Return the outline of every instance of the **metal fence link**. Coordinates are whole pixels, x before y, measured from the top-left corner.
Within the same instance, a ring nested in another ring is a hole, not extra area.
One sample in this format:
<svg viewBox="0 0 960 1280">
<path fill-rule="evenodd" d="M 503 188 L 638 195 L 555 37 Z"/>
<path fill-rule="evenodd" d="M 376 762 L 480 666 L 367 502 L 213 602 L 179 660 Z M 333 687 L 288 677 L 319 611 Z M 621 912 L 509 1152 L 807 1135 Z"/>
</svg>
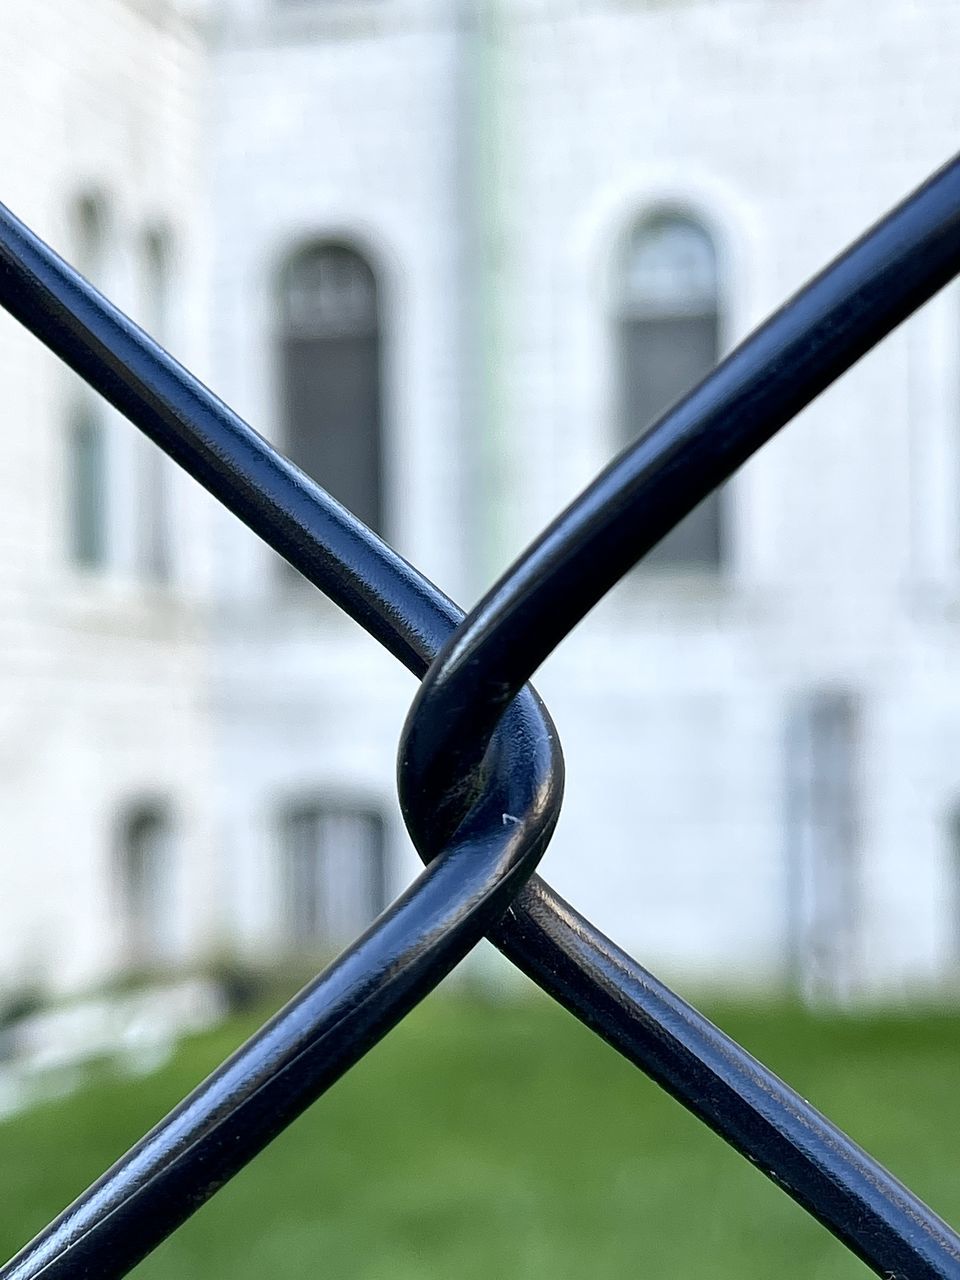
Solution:
<svg viewBox="0 0 960 1280">
<path fill-rule="evenodd" d="M 119 1276 L 125 1274 L 334 1081 L 457 963 L 502 911 L 545 847 L 558 815 L 562 785 L 562 759 L 553 726 L 532 690 L 517 700 L 498 735 L 498 764 L 488 792 L 442 853 L 377 923 L 2 1271 L 3 1277 Z M 350 514 L 281 456 L 11 215 L 0 207 L 0 294 L 5 305 L 110 400 L 418 675 L 463 617 L 453 604 Z M 503 824 L 504 811 L 518 820 Z"/>
<path fill-rule="evenodd" d="M 641 556 L 788 420 L 960 270 L 960 162 L 953 161 L 904 202 L 753 334 L 644 438 L 618 458 L 549 528 L 467 618 L 428 581 L 273 448 L 0 205 L 0 303 L 414 673 L 424 678 L 402 734 L 397 778 L 405 820 L 428 867 L 374 925 L 0 1272 L 0 1278 L 123 1276 L 402 1018 L 486 934 L 519 968 L 736 1147 L 883 1276 L 960 1279 L 960 1237 L 861 1149 L 758 1062 L 602 935 L 533 874 L 559 816 L 564 771 L 557 735 L 528 678 L 568 632 Z"/>
</svg>

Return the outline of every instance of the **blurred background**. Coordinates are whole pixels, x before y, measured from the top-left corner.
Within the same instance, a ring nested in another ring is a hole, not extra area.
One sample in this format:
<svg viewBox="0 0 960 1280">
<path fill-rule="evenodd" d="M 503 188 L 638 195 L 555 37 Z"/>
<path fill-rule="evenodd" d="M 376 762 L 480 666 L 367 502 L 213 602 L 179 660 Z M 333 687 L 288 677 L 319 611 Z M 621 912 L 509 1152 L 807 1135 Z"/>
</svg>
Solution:
<svg viewBox="0 0 960 1280">
<path fill-rule="evenodd" d="M 960 5 L 946 0 L 90 0 L 4 0 L 0 9 L 0 198 L 288 455 L 464 605 L 469 605 L 551 516 L 780 302 L 958 148 Z M 960 1115 L 960 293 L 951 286 L 873 352 L 665 539 L 550 660 L 537 679 L 560 729 L 568 765 L 567 801 L 544 867 L 552 884 L 661 976 L 678 983 L 947 1215 L 960 1218 L 960 1177 L 946 1137 Z M 417 872 L 394 797 L 394 754 L 413 679 L 9 319 L 0 314 L 0 383 L 7 429 L 0 473 L 0 883 L 0 1242 L 9 1253 L 98 1173 L 323 960 L 355 936 Z M 628 1272 L 853 1276 L 864 1270 L 751 1169 L 484 953 L 142 1269 L 157 1275 L 286 1274 L 561 1277 Z"/>
</svg>

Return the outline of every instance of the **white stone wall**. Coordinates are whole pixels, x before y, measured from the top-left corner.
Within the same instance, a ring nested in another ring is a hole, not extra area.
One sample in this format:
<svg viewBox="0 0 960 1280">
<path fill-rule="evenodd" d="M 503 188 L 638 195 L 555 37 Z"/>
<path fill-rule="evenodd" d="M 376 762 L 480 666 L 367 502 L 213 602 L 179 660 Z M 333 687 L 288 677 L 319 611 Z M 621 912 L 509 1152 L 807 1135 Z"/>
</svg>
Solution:
<svg viewBox="0 0 960 1280">
<path fill-rule="evenodd" d="M 591 476 L 615 449 L 611 332 L 611 269 L 616 242 L 634 216 L 663 203 L 690 209 L 713 231 L 720 255 L 726 343 L 735 341 L 955 149 L 960 102 L 955 66 L 960 10 L 948 0 L 916 5 L 903 0 L 683 0 L 654 4 L 517 0 L 488 9 L 481 41 L 471 44 L 443 5 L 354 1 L 335 7 L 239 0 L 222 8 L 216 52 L 216 371 L 218 387 L 267 434 L 277 433 L 272 287 L 283 252 L 309 234 L 350 234 L 369 247 L 388 285 L 388 434 L 391 529 L 399 547 L 455 594 L 477 589 L 472 548 L 486 546 L 489 577 Z M 565 811 L 544 871 L 557 887 L 652 965 L 700 982 L 773 981 L 785 970 L 789 872 L 786 864 L 784 739 L 789 708 L 810 691 L 842 687 L 858 705 L 856 848 L 859 891 L 853 988 L 897 993 L 952 981 L 960 951 L 960 871 L 947 819 L 960 794 L 957 617 L 960 558 L 960 312 L 952 288 L 820 400 L 737 476 L 731 492 L 732 562 L 721 578 L 632 578 L 552 659 L 539 680 L 563 735 L 570 770 Z M 317 785 L 373 789 L 391 803 L 391 753 L 410 686 L 323 606 L 293 614 L 263 608 L 276 588 L 267 557 L 248 538 L 227 536 L 234 624 L 221 677 L 233 776 L 260 819 L 234 825 L 246 851 L 245 918 L 252 933 L 265 929 L 270 796 L 305 772 Z M 480 199 L 464 229 L 464 160 L 474 162 Z M 483 297 L 463 297 L 472 279 Z"/>
<path fill-rule="evenodd" d="M 313 239 L 344 237 L 364 252 L 377 272 L 382 304 L 386 522 L 391 542 L 451 594 L 461 593 L 467 570 L 462 527 L 469 486 L 462 462 L 469 453 L 460 387 L 456 141 L 449 122 L 457 106 L 456 35 L 427 6 L 410 4 L 391 9 L 349 4 L 336 9 L 249 5 L 219 29 L 215 63 L 217 248 L 213 315 L 217 388 L 251 423 L 282 447 L 276 362 L 278 272 L 286 256 Z M 224 623 L 216 686 L 232 857 L 236 857 L 235 906 L 241 935 L 263 950 L 275 946 L 283 931 L 277 823 L 282 803 L 307 795 L 382 805 L 390 827 L 390 888 L 399 889 L 420 866 L 403 833 L 395 799 L 394 760 L 399 734 L 415 685 L 411 677 L 318 594 L 285 590 L 274 555 L 234 524 L 223 528 Z"/>
<path fill-rule="evenodd" d="M 639 5 L 522 0 L 488 9 L 479 29 L 444 0 L 235 0 L 210 6 L 91 0 L 79 25 L 66 5 L 8 1 L 0 18 L 3 200 L 54 244 L 69 247 L 71 201 L 96 191 L 109 211 L 108 291 L 137 313 L 138 238 L 163 223 L 177 252 L 168 344 L 267 436 L 280 442 L 275 306 L 278 265 L 309 237 L 345 236 L 365 249 L 379 273 L 383 302 L 387 522 L 391 541 L 455 597 L 470 598 L 596 470 L 616 447 L 612 354 L 612 267 L 616 245 L 634 216 L 663 204 L 689 209 L 713 232 L 720 256 L 724 341 L 732 345 L 835 252 L 953 152 L 960 109 L 953 63 L 960 13 L 953 4 L 887 0 L 691 0 Z M 657 969 L 701 983 L 774 982 L 787 966 L 789 907 L 786 741 L 791 710 L 817 690 L 843 689 L 856 707 L 854 838 L 858 902 L 852 969 L 836 989 L 904 993 L 954 982 L 960 951 L 960 871 L 951 818 L 960 796 L 957 632 L 960 598 L 960 304 L 950 288 L 746 466 L 730 488 L 731 560 L 721 577 L 634 574 L 548 663 L 539 680 L 564 737 L 569 773 L 565 813 L 543 869 L 558 889 Z M 274 557 L 182 477 L 173 477 L 173 581 L 150 585 L 135 572 L 133 476 L 143 443 L 118 419 L 107 424 L 114 494 L 109 568 L 80 574 L 66 555 L 66 422 L 71 376 L 12 322 L 0 316 L 0 368 L 7 425 L 0 508 L 0 795 L 3 897 L 18 907 L 0 943 L 0 974 L 77 985 L 121 958 L 113 834 L 118 812 L 137 796 L 168 799 L 175 821 L 174 953 L 195 955 L 231 934 L 268 951 L 283 933 L 276 815 L 285 800 L 306 795 L 382 803 L 390 823 L 392 888 L 417 869 L 396 812 L 392 757 L 414 681 L 321 599 L 283 589 Z"/>
<path fill-rule="evenodd" d="M 788 706 L 803 691 L 842 686 L 860 702 L 858 845 L 860 896 L 856 983 L 896 991 L 950 978 L 960 953 L 959 871 L 947 820 L 958 795 L 954 610 L 960 537 L 956 500 L 958 422 L 957 293 L 950 290 L 814 405 L 733 482 L 732 564 L 720 581 L 632 579 L 578 634 L 543 677 L 571 759 L 567 808 L 549 864 L 558 886 L 645 955 L 706 979 L 773 973 L 783 964 L 786 909 L 784 729 Z M 960 12 L 949 5 L 823 3 L 677 4 L 644 8 L 528 6 L 505 42 L 503 75 L 522 111 L 505 157 L 516 326 L 527 330 L 527 344 L 509 369 L 511 475 L 544 477 L 510 495 L 519 541 L 589 478 L 615 446 L 609 275 L 616 238 L 638 213 L 662 203 L 689 208 L 716 232 L 724 277 L 731 344 L 955 150 L 960 104 L 949 51 L 960 30 Z"/>
<path fill-rule="evenodd" d="M 5 428 L 0 501 L 0 811 L 2 815 L 0 988 L 35 980 L 64 988 L 102 976 L 122 958 L 115 845 L 119 813 L 142 797 L 165 802 L 173 818 L 170 959 L 209 947 L 218 922 L 214 822 L 207 796 L 211 786 L 207 678 L 210 583 L 209 501 L 179 475 L 171 477 L 173 575 L 168 585 L 146 582 L 134 572 L 132 479 L 143 440 L 115 417 L 107 423 L 111 508 L 109 564 L 101 571 L 80 571 L 70 560 L 67 530 L 67 414 L 76 389 L 71 373 L 4 314 L 0 316 L 0 380 Z M 106 290 L 136 315 L 144 304 L 136 289 L 140 238 L 147 226 L 164 225 L 174 250 L 169 345 L 189 362 L 206 369 L 201 141 L 205 58 L 195 4 L 85 0 L 81 10 L 64 0 L 5 0 L 0 13 L 0 165 L 3 202 L 69 257 L 72 209 L 79 196 L 95 194 L 107 212 Z"/>
</svg>

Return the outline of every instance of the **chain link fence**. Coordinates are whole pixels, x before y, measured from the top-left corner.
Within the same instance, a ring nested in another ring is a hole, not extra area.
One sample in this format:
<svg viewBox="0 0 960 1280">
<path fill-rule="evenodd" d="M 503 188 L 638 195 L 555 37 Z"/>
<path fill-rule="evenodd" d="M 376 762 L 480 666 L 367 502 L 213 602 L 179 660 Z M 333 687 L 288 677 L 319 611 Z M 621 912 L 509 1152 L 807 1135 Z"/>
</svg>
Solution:
<svg viewBox="0 0 960 1280">
<path fill-rule="evenodd" d="M 360 1058 L 486 936 L 524 973 L 757 1165 L 879 1275 L 914 1280 L 960 1278 L 960 1237 L 882 1167 L 766 1068 L 612 943 L 535 875 L 563 801 L 563 758 L 556 732 L 529 679 L 565 636 L 624 574 L 770 437 L 883 337 L 960 271 L 960 160 L 941 170 L 807 285 L 602 473 L 552 524 L 468 615 L 279 453 L 0 205 L 0 302 L 74 370 L 422 681 L 401 736 L 397 784 L 407 826 L 426 866 L 414 884 L 353 944 L 1 1271 L 0 1280 L 122 1276 L 162 1241 Z"/>
</svg>

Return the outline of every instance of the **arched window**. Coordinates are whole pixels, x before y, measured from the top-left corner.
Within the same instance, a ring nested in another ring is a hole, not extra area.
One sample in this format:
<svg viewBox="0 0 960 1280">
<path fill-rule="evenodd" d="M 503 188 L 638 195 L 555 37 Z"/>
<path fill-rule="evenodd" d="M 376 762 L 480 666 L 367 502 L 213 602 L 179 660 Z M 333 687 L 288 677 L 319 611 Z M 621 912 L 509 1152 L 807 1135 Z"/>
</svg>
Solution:
<svg viewBox="0 0 960 1280">
<path fill-rule="evenodd" d="M 93 284 L 102 287 L 107 253 L 106 232 L 106 215 L 103 200 L 98 196 L 86 194 L 78 198 L 73 209 L 73 232 L 75 265 L 78 271 Z"/>
<path fill-rule="evenodd" d="M 947 825 L 952 893 L 951 897 L 952 933 L 955 965 L 960 969 L 960 803 L 952 809 L 947 818 Z"/>
<path fill-rule="evenodd" d="M 715 248 L 709 233 L 691 217 L 664 211 L 636 222 L 623 247 L 617 271 L 617 335 L 621 444 L 629 444 L 644 434 L 665 411 L 694 386 L 716 364 L 719 355 L 720 325 L 717 264 Z M 642 564 L 649 567 L 719 569 L 723 560 L 723 498 L 719 492 L 711 495 L 649 553 Z"/>
<path fill-rule="evenodd" d="M 97 567 L 106 561 L 106 537 L 105 446 L 103 428 L 95 407 L 87 396 L 81 394 L 73 407 L 68 425 L 69 516 L 71 555 L 76 564 L 86 567 Z"/>
<path fill-rule="evenodd" d="M 141 243 L 141 259 L 143 323 L 148 332 L 158 341 L 162 343 L 168 339 L 170 304 L 171 245 L 168 233 L 161 228 L 151 227 L 144 233 Z"/>
<path fill-rule="evenodd" d="M 75 564 L 89 568 L 101 566 L 108 560 L 108 515 L 107 456 L 102 402 L 89 388 L 77 381 L 72 386 L 66 429 L 66 452 L 69 550 Z M 102 201 L 85 195 L 77 201 L 72 212 L 73 257 L 77 269 L 92 283 L 103 287 L 107 249 L 106 220 Z"/>
<path fill-rule="evenodd" d="M 134 556 L 136 567 L 141 576 L 159 581 L 168 579 L 170 566 L 169 478 L 167 460 L 159 448 L 146 438 L 139 438 L 137 460 L 137 493 Z M 140 247 L 141 301 L 142 325 L 161 346 L 169 341 L 170 286 L 171 258 L 169 237 L 162 229 L 152 228 L 143 235 Z"/>
<path fill-rule="evenodd" d="M 382 814 L 369 806 L 307 802 L 290 805 L 281 813 L 280 828 L 283 929 L 289 943 L 299 949 L 336 949 L 346 944 L 373 921 L 386 904 L 385 832 Z"/>
<path fill-rule="evenodd" d="M 786 724 L 786 771 L 785 824 L 788 898 L 789 946 L 793 980 L 806 998 L 835 1000 L 849 997 L 855 983 L 859 897 L 858 868 L 858 710 L 853 696 L 844 690 L 809 691 L 789 709 Z"/>
<path fill-rule="evenodd" d="M 164 807 L 156 803 L 135 806 L 121 822 L 119 840 L 119 884 L 125 949 L 130 960 L 140 963 L 155 962 L 169 955 L 171 949 L 173 921 L 173 880 L 171 823 Z"/>
<path fill-rule="evenodd" d="M 367 524 L 382 532 L 383 514 L 382 479 L 381 364 L 378 289 L 373 269 L 363 257 L 344 243 L 316 243 L 295 254 L 283 268 L 280 284 L 281 337 L 280 368 L 285 449 L 292 460 Z"/>
</svg>

